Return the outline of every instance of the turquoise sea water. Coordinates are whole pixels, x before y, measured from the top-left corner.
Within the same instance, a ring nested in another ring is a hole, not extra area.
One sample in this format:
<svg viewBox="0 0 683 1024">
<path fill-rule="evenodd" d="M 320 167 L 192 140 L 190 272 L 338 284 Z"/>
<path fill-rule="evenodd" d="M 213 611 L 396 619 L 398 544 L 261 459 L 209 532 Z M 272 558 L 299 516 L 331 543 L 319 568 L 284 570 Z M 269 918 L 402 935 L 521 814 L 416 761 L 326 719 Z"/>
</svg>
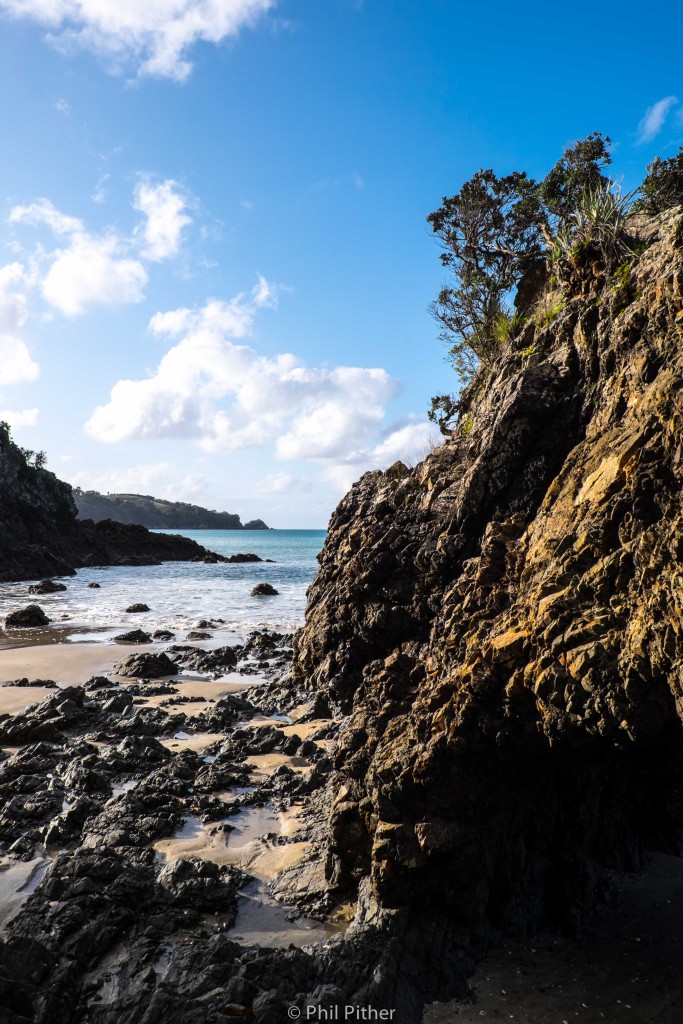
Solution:
<svg viewBox="0 0 683 1024">
<path fill-rule="evenodd" d="M 85 628 L 168 628 L 174 631 L 191 628 L 201 619 L 224 618 L 227 627 L 241 632 L 257 626 L 289 631 L 303 622 L 307 590 L 317 570 L 317 557 L 325 538 L 324 530 L 275 530 L 263 531 L 179 530 L 174 532 L 190 537 L 210 550 L 227 556 L 240 552 L 252 552 L 273 562 L 239 564 L 165 563 L 161 566 L 81 569 L 75 577 L 63 577 L 67 591 L 37 599 L 52 621 Z M 0 621 L 10 611 L 36 599 L 28 593 L 28 583 L 0 585 Z M 251 590 L 258 582 L 268 582 L 280 592 L 276 597 L 251 598 Z M 123 610 L 134 601 L 148 604 L 151 612 L 127 616 Z M 90 582 L 100 583 L 100 589 L 87 588 Z"/>
</svg>

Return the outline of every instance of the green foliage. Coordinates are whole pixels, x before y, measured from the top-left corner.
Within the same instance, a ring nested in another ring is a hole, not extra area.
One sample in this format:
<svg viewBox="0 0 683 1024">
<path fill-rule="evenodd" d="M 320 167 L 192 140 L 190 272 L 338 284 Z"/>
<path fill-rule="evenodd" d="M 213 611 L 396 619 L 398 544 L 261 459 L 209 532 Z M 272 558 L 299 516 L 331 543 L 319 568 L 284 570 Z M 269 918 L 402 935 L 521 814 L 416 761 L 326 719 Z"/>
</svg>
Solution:
<svg viewBox="0 0 683 1024">
<path fill-rule="evenodd" d="M 626 261 L 615 268 L 612 274 L 612 278 L 616 287 L 623 288 L 629 287 L 631 280 L 631 261 Z"/>
<path fill-rule="evenodd" d="M 47 454 L 43 451 L 35 451 L 30 449 L 19 447 L 15 442 L 13 438 L 10 424 L 4 420 L 0 422 L 0 451 L 13 451 L 19 454 L 27 467 L 37 469 L 43 469 L 47 462 Z"/>
<path fill-rule="evenodd" d="M 611 140 L 597 131 L 568 147 L 561 158 L 554 166 L 539 186 L 539 199 L 546 216 L 546 225 L 549 232 L 556 223 L 567 222 L 579 203 L 582 195 L 587 191 L 596 189 L 610 180 L 603 174 L 603 169 L 611 164 L 610 146 Z"/>
<path fill-rule="evenodd" d="M 521 313 L 501 311 L 496 318 L 493 325 L 493 334 L 497 341 L 500 347 L 511 341 L 527 320 Z"/>
<path fill-rule="evenodd" d="M 515 336 L 529 311 L 536 325 L 547 328 L 564 306 L 560 298 L 546 291 L 589 264 L 600 263 L 618 285 L 630 284 L 630 264 L 648 244 L 628 238 L 627 219 L 634 208 L 654 212 L 683 201 L 683 147 L 677 156 L 665 161 L 655 160 L 649 167 L 637 205 L 605 172 L 611 163 L 610 138 L 597 131 L 567 147 L 562 156 L 539 184 L 520 171 L 499 178 L 492 170 L 480 170 L 453 196 L 443 199 L 441 207 L 427 218 L 442 247 L 441 263 L 451 276 L 430 308 L 440 327 L 440 338 L 448 345 L 448 357 L 466 391 L 459 403 L 453 395 L 434 396 L 429 416 L 445 435 L 454 432 L 453 420 L 471 401 L 473 385 L 479 386 L 506 344 Z M 513 299 L 518 311 L 513 315 L 510 308 Z M 546 295 L 540 304 L 535 299 L 545 291 Z"/>
<path fill-rule="evenodd" d="M 431 400 L 431 406 L 428 412 L 428 418 L 438 426 L 441 433 L 445 436 L 449 436 L 453 431 L 453 423 L 459 412 L 459 402 L 452 394 L 434 396 Z"/>
<path fill-rule="evenodd" d="M 635 205 L 635 209 L 651 214 L 656 214 L 666 209 L 683 203 L 683 147 L 681 147 L 677 155 L 662 161 L 658 156 L 647 168 L 647 174 L 639 190 L 639 197 Z"/>
<path fill-rule="evenodd" d="M 615 259 L 630 253 L 630 248 L 624 237 L 625 221 L 632 206 L 634 193 L 622 193 L 620 186 L 608 181 L 604 181 L 583 191 L 577 199 L 576 206 L 558 228 L 556 240 L 566 255 L 579 255 L 582 250 L 596 248 L 606 266 L 612 265 Z"/>
<path fill-rule="evenodd" d="M 449 346 L 448 356 L 461 380 L 466 382 L 472 379 L 480 362 L 490 365 L 500 349 L 500 342 L 495 330 L 496 321 L 506 310 L 506 297 L 516 284 L 526 264 L 541 252 L 541 236 L 539 224 L 536 183 L 520 171 L 500 178 L 491 170 L 480 170 L 452 197 L 443 199 L 443 205 L 427 218 L 442 247 L 441 264 L 453 274 L 453 284 L 442 289 L 430 310 L 441 327 L 440 336 Z"/>
<path fill-rule="evenodd" d="M 460 433 L 463 438 L 468 437 L 472 431 L 473 427 L 473 418 L 468 412 L 463 418 L 462 423 L 460 427 Z"/>
<path fill-rule="evenodd" d="M 565 307 L 566 303 L 562 300 L 556 301 L 552 301 L 552 295 L 545 297 L 538 305 L 534 313 L 533 320 L 537 327 L 542 328 L 548 327 L 557 317 Z"/>
</svg>

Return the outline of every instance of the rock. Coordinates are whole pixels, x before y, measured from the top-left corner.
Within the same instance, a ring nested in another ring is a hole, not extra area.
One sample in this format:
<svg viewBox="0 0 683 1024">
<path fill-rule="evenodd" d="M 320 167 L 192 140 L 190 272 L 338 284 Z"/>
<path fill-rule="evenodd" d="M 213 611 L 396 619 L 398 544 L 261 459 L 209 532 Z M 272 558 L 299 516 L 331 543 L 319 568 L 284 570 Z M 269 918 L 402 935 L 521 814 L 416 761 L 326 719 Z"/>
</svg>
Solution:
<svg viewBox="0 0 683 1024">
<path fill-rule="evenodd" d="M 197 641 L 202 640 L 211 639 L 211 634 L 201 630 L 192 630 L 187 633 L 186 639 L 192 641 Z"/>
<path fill-rule="evenodd" d="M 144 643 L 150 643 L 152 639 L 151 635 L 139 629 L 137 629 L 115 636 L 114 641 L 121 643 L 131 643 L 135 644 Z"/>
<path fill-rule="evenodd" d="M 644 245 L 630 272 L 630 285 L 617 287 L 593 252 L 555 269 L 562 302 L 551 324 L 528 320 L 518 347 L 501 353 L 485 379 L 463 399 L 461 426 L 416 468 L 366 473 L 334 511 L 309 597 L 305 625 L 296 636 L 292 687 L 323 695 L 343 722 L 336 751 L 329 836 L 321 853 L 333 888 L 367 884 L 379 906 L 436 913 L 440 907 L 477 929 L 536 928 L 546 913 L 572 928 L 596 898 L 603 865 L 637 866 L 639 848 L 679 829 L 683 782 L 681 578 L 683 559 L 680 495 L 683 491 L 683 347 L 681 341 L 683 262 L 683 209 L 661 215 L 658 241 Z"/>
<path fill-rule="evenodd" d="M 64 591 L 68 588 L 63 584 L 50 579 L 45 579 L 37 584 L 29 586 L 29 593 L 38 594 L 49 594 Z"/>
<path fill-rule="evenodd" d="M 42 609 L 37 604 L 30 604 L 24 608 L 9 614 L 5 620 L 5 628 L 22 628 L 37 627 L 49 624 L 50 620 Z"/>
<path fill-rule="evenodd" d="M 275 596 L 280 593 L 271 585 L 265 582 L 256 585 L 251 592 L 251 596 Z"/>
<path fill-rule="evenodd" d="M 177 674 L 177 666 L 165 653 L 135 653 L 130 655 L 113 665 L 112 674 L 128 677 L 160 678 Z"/>
<path fill-rule="evenodd" d="M 134 603 L 125 609 L 126 613 L 141 613 L 150 611 L 149 606 L 143 603 Z"/>
<path fill-rule="evenodd" d="M 168 653 L 175 663 L 192 670 L 202 672 L 213 672 L 220 673 L 231 670 L 236 667 L 238 660 L 238 653 L 240 649 L 226 646 L 209 651 L 205 651 L 191 646 L 177 645 L 169 648 Z"/>
<path fill-rule="evenodd" d="M 237 553 L 230 556 L 225 560 L 230 563 L 250 563 L 261 562 L 262 560 L 259 556 L 254 553 Z"/>
<path fill-rule="evenodd" d="M 57 688 L 57 683 L 52 680 L 34 679 L 30 680 L 26 677 L 1 684 L 2 686 L 15 687 L 29 687 L 50 688 L 52 689 Z"/>
<path fill-rule="evenodd" d="M 160 629 L 152 633 L 152 638 L 156 640 L 167 641 L 171 640 L 175 638 L 175 634 L 168 630 Z"/>
<path fill-rule="evenodd" d="M 87 585 L 88 590 L 89 589 L 99 589 L 101 585 L 96 582 L 92 582 Z"/>
</svg>

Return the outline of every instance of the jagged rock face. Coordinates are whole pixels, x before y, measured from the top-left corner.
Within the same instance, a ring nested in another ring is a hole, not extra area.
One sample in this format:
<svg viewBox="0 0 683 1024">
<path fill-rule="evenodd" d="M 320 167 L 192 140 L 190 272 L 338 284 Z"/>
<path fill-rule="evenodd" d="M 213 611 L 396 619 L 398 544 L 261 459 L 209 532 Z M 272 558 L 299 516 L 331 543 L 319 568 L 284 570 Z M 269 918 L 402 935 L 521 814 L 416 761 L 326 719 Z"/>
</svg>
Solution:
<svg viewBox="0 0 683 1024">
<path fill-rule="evenodd" d="M 529 322 L 480 388 L 454 436 L 411 471 L 400 465 L 363 476 L 335 511 L 309 599 L 306 624 L 295 639 L 295 670 L 350 716 L 340 738 L 332 791 L 328 874 L 331 884 L 346 887 L 368 874 L 384 904 L 437 903 L 467 923 L 529 924 L 549 910 L 571 918 L 579 899 L 594 893 L 596 864 L 632 865 L 642 841 L 672 847 L 681 818 L 683 673 L 683 213 L 680 208 L 638 229 L 649 244 L 630 270 L 608 278 L 590 251 L 557 269 L 564 285 L 544 326 Z"/>
</svg>

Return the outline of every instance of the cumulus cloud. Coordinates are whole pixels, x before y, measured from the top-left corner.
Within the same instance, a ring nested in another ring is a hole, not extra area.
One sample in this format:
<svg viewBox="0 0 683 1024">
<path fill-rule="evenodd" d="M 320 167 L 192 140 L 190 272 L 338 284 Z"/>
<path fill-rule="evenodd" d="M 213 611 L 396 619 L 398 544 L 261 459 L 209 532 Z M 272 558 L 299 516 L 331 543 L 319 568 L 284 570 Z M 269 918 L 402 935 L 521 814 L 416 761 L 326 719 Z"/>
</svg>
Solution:
<svg viewBox="0 0 683 1024">
<path fill-rule="evenodd" d="M 70 482 L 74 485 L 86 489 L 96 490 L 102 493 L 154 493 L 156 497 L 168 498 L 172 500 L 191 500 L 204 491 L 210 482 L 208 477 L 198 474 L 189 474 L 182 478 L 178 477 L 177 468 L 174 464 L 164 461 L 159 463 L 141 464 L 94 474 L 82 470 L 70 475 Z"/>
<path fill-rule="evenodd" d="M 30 281 L 22 264 L 12 263 L 0 268 L 0 386 L 35 380 L 39 374 L 39 365 L 32 359 L 27 345 L 21 336 L 21 331 L 25 324 L 28 315 L 27 290 L 30 286 Z"/>
<path fill-rule="evenodd" d="M 46 226 L 59 238 L 64 240 L 64 245 L 43 256 L 49 265 L 41 284 L 42 295 L 47 302 L 67 316 L 81 315 L 92 305 L 116 306 L 142 301 L 148 278 L 147 271 L 141 262 L 129 255 L 129 240 L 112 230 L 100 235 L 94 235 L 87 231 L 81 219 L 61 213 L 47 198 L 28 205 L 14 207 L 10 213 L 10 223 L 25 223 L 36 227 Z"/>
<path fill-rule="evenodd" d="M 208 451 L 234 451 L 272 445 L 278 458 L 330 461 L 345 453 L 366 451 L 383 419 L 386 404 L 399 393 L 399 385 L 381 368 L 338 367 L 333 369 L 308 366 L 291 354 L 264 357 L 241 341 L 249 335 L 258 310 L 274 303 L 276 296 L 271 284 L 261 278 L 250 294 L 238 296 L 228 302 L 213 300 L 200 309 L 180 309 L 155 315 L 150 324 L 151 332 L 175 341 L 162 358 L 155 372 L 144 380 L 121 380 L 113 386 L 108 403 L 97 408 L 86 425 L 86 431 L 100 441 L 115 442 L 134 439 L 189 438 Z"/>
<path fill-rule="evenodd" d="M 275 0 L 150 0 L 144 3 L 133 0 L 7 0 L 0 0 L 0 12 L 34 21 L 50 30 L 48 38 L 62 49 L 74 47 L 85 49 L 104 58 L 112 69 L 119 72 L 132 65 L 140 76 L 166 77 L 181 81 L 187 78 L 192 69 L 187 53 L 195 44 L 202 41 L 217 44 L 238 34 L 242 29 L 254 25 L 258 19 L 275 6 Z"/>
<path fill-rule="evenodd" d="M 426 421 L 410 423 L 390 429 L 379 443 L 364 451 L 348 453 L 345 458 L 331 461 L 323 467 L 323 477 L 339 495 L 344 494 L 357 479 L 366 471 L 376 469 L 385 469 L 397 461 L 401 461 L 410 466 L 415 465 L 425 457 L 434 442 L 433 427 Z"/>
<path fill-rule="evenodd" d="M 39 410 L 35 408 L 16 411 L 4 410 L 0 411 L 0 420 L 9 423 L 11 427 L 17 429 L 34 426 L 37 422 L 39 414 Z"/>
<path fill-rule="evenodd" d="M 637 144 L 644 144 L 650 142 L 661 132 L 670 111 L 678 102 L 677 97 L 672 95 L 663 98 L 647 109 L 639 124 L 637 132 Z"/>
<path fill-rule="evenodd" d="M 92 305 L 117 306 L 141 301 L 148 278 L 147 272 L 139 261 L 121 255 L 121 243 L 114 234 L 96 239 L 88 235 L 75 236 L 67 249 L 59 250 L 42 284 L 43 296 L 50 304 L 68 316 L 81 315 Z"/>
<path fill-rule="evenodd" d="M 145 215 L 145 223 L 139 232 L 144 240 L 141 255 L 150 261 L 162 261 L 177 255 L 180 249 L 183 229 L 191 223 L 191 217 L 185 213 L 187 203 L 176 182 L 169 179 L 157 185 L 142 181 L 136 188 L 133 207 Z"/>
</svg>

